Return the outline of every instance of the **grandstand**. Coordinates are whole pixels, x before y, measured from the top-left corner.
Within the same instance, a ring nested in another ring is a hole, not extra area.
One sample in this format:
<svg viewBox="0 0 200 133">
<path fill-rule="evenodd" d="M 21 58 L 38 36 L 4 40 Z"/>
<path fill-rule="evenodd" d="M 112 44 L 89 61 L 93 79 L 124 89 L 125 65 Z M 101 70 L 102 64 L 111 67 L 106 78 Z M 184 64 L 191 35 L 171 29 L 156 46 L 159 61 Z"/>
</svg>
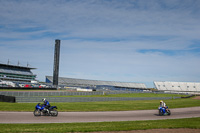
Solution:
<svg viewBox="0 0 200 133">
<path fill-rule="evenodd" d="M 156 88 L 157 89 L 161 91 L 171 91 L 186 92 L 200 92 L 200 83 L 188 82 L 168 82 L 164 81 L 166 82 L 154 82 L 154 84 Z"/>
<path fill-rule="evenodd" d="M 82 87 L 86 88 L 87 87 L 91 87 L 96 88 L 98 86 L 105 86 L 109 88 L 114 88 L 112 87 L 118 88 L 135 89 L 139 89 L 143 90 L 147 89 L 146 85 L 142 83 L 125 82 L 106 81 L 93 80 L 79 79 L 71 78 L 67 78 L 59 77 L 59 85 L 64 85 L 72 87 Z M 53 81 L 53 77 L 51 76 L 46 76 L 46 83 L 52 83 Z"/>
<path fill-rule="evenodd" d="M 36 76 L 37 75 L 34 75 L 31 71 L 31 69 L 35 69 L 37 68 L 32 68 L 28 67 L 18 66 L 6 64 L 0 64 L 0 80 L 6 81 L 21 82 L 30 82 L 35 80 Z"/>
</svg>

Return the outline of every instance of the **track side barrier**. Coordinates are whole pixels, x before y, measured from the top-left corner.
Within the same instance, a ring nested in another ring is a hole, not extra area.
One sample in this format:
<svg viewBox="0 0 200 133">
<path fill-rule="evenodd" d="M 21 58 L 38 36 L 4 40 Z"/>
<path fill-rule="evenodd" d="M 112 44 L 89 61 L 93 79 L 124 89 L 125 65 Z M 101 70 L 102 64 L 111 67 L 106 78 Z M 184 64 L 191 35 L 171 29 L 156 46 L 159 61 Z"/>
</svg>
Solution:
<svg viewBox="0 0 200 133">
<path fill-rule="evenodd" d="M 15 103 L 16 102 L 16 98 L 14 96 L 10 96 L 0 95 L 0 102 L 8 102 Z"/>
</svg>

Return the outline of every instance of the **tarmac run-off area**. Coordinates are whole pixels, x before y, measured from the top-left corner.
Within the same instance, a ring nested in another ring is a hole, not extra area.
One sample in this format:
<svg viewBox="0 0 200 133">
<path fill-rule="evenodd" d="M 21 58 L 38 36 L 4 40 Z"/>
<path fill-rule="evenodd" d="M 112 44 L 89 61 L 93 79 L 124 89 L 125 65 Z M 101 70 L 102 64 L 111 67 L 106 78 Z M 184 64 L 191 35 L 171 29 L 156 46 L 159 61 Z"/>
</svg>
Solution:
<svg viewBox="0 0 200 133">
<path fill-rule="evenodd" d="M 0 123 L 63 123 L 92 122 L 98 122 L 119 121 L 126 121 L 147 120 L 153 120 L 170 119 L 189 118 L 196 117 L 200 117 L 200 107 L 193 107 L 189 108 L 184 108 L 170 109 L 171 111 L 171 115 L 169 116 L 158 116 L 158 110 L 147 110 L 127 111 L 117 111 L 97 112 L 59 112 L 57 117 L 47 116 L 43 116 L 35 117 L 32 112 L 5 112 L 1 111 L 0 114 Z"/>
</svg>

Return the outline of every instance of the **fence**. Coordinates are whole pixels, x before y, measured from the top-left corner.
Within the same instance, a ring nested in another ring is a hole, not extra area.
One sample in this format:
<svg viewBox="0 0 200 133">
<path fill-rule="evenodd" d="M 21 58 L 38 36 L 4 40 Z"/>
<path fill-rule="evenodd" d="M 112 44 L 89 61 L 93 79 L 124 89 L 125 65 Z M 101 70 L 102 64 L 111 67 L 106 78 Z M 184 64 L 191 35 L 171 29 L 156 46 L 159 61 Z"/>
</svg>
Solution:
<svg viewBox="0 0 200 133">
<path fill-rule="evenodd" d="M 140 100 L 153 100 L 168 99 L 172 99 L 172 97 L 44 97 L 50 102 L 89 102 L 106 101 L 123 101 Z M 42 98 L 40 97 L 16 97 L 16 102 L 38 102 L 38 103 L 42 102 Z M 173 97 L 173 99 L 179 98 L 181 97 Z"/>
<path fill-rule="evenodd" d="M 14 96 L 21 96 L 26 97 L 41 96 L 63 96 L 78 95 L 103 95 L 103 92 L 68 92 L 64 91 L 52 92 L 54 91 L 50 92 L 43 92 L 45 91 L 41 92 L 24 92 L 16 91 L 18 92 L 10 91 L 1 91 L 0 93 L 1 95 Z"/>
<path fill-rule="evenodd" d="M 46 98 L 51 102 L 86 102 L 105 101 L 121 101 L 140 100 L 153 100 L 168 99 L 172 99 L 181 98 L 179 97 L 97 97 L 99 96 L 93 97 L 59 97 L 62 96 L 69 96 L 80 95 L 84 96 L 89 95 L 97 95 L 116 94 L 135 93 L 141 93 L 141 92 L 131 91 L 104 91 L 86 92 L 77 92 L 61 91 L 35 92 L 29 92 L 11 91 L 0 91 L 0 95 L 12 96 L 16 97 L 16 102 L 41 102 L 41 99 L 45 97 Z M 151 92 L 142 92 L 143 93 L 153 93 Z M 155 92 L 158 93 L 164 93 L 162 92 Z"/>
<path fill-rule="evenodd" d="M 51 91 L 47 92 L 43 91 L 39 92 L 34 92 L 28 91 L 30 92 L 26 91 L 27 92 L 23 91 L 0 91 L 0 95 L 15 96 L 21 96 L 25 97 L 25 96 L 29 97 L 36 96 L 67 96 L 82 95 L 98 95 L 113 94 L 118 94 L 133 93 L 140 93 L 136 91 L 101 91 L 85 92 L 77 92 L 61 91 Z M 147 93 L 146 91 L 145 93 Z"/>
</svg>

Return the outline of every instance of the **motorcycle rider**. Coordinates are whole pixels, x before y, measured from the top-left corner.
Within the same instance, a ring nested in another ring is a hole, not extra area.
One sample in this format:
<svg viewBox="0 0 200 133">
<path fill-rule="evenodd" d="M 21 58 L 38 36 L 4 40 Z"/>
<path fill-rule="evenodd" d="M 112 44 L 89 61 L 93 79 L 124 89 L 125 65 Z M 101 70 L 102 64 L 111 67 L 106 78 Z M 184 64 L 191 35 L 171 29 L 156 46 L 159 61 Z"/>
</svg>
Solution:
<svg viewBox="0 0 200 133">
<path fill-rule="evenodd" d="M 42 101 L 44 102 L 43 106 L 44 104 L 44 110 L 46 110 L 49 114 L 49 110 L 50 104 L 46 99 L 47 98 L 43 98 Z"/>
<path fill-rule="evenodd" d="M 160 107 L 166 107 L 166 105 L 161 99 L 160 102 Z"/>
<path fill-rule="evenodd" d="M 165 103 L 165 101 L 164 103 L 161 99 L 160 102 L 160 107 L 165 108 L 166 112 L 168 109 L 166 108 L 168 108 Z M 165 113 L 165 112 L 164 111 L 164 113 Z"/>
</svg>

